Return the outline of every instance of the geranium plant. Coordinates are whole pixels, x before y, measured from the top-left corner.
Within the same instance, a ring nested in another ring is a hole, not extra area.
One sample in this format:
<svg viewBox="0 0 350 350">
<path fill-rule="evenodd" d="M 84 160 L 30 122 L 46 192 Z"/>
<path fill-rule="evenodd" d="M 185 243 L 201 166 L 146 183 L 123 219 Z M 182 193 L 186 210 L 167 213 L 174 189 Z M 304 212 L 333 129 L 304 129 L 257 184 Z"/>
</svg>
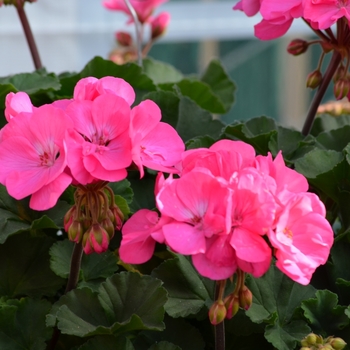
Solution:
<svg viewBox="0 0 350 350">
<path fill-rule="evenodd" d="M 284 35 L 295 18 L 301 17 L 319 39 L 308 42 L 301 38 L 294 39 L 286 50 L 293 55 L 304 54 L 310 45 L 320 44 L 323 50 L 318 68 L 305 78 L 309 87 L 317 89 L 302 131 L 279 126 L 273 119 L 264 116 L 227 125 L 212 116 L 227 113 L 234 101 L 235 85 L 218 60 L 213 60 L 201 76 L 187 77 L 169 65 L 145 57 L 154 41 L 165 32 L 170 17 L 166 12 L 154 17 L 153 12 L 164 0 L 109 0 L 102 3 L 107 9 L 125 12 L 136 35 L 126 32 L 115 33 L 119 47 L 109 59 L 95 57 L 78 73 L 52 74 L 42 67 L 24 10 L 24 1 L 4 1 L 17 7 L 37 71 L 0 78 L 0 106 L 3 116 L 0 134 L 0 348 L 12 350 L 92 350 L 96 349 L 149 350 L 346 349 L 350 339 L 350 209 L 350 115 L 316 115 L 326 89 L 333 79 L 335 99 L 349 98 L 349 7 L 346 1 L 303 1 L 241 0 L 233 7 L 250 16 L 260 12 L 263 19 L 255 28 L 256 36 L 264 41 Z M 322 68 L 323 56 L 329 53 L 333 56 L 326 70 Z M 150 26 L 150 38 L 143 38 L 144 26 Z"/>
</svg>

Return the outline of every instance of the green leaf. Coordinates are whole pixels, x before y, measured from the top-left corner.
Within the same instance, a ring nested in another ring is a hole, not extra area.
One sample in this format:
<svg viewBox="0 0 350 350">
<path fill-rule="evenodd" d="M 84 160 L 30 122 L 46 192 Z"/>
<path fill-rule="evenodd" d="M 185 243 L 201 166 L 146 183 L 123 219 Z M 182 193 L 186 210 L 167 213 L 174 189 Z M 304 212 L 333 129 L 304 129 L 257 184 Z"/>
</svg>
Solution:
<svg viewBox="0 0 350 350">
<path fill-rule="evenodd" d="M 331 150 L 327 151 L 327 150 L 314 149 L 301 158 L 297 159 L 295 163 L 295 169 L 306 177 L 312 185 L 319 189 L 336 202 L 339 202 L 341 191 L 350 191 L 350 184 L 349 180 L 350 172 L 350 166 L 345 159 L 342 153 Z"/>
<path fill-rule="evenodd" d="M 16 92 L 21 91 L 25 92 L 29 95 L 32 95 L 45 92 L 59 90 L 61 86 L 59 80 L 57 76 L 53 74 L 48 74 L 44 72 L 37 71 L 32 73 L 22 73 L 7 77 L 0 78 L 0 90 L 2 91 L 6 91 L 6 95 L 9 92 Z M 5 106 L 3 98 L 5 97 L 2 92 L 0 96 L 0 107 L 2 108 Z"/>
<path fill-rule="evenodd" d="M 144 94 L 144 99 L 149 99 L 153 101 L 158 105 L 161 110 L 162 114 L 162 122 L 165 122 L 176 128 L 177 124 L 178 124 L 179 106 L 180 99 L 177 94 L 171 91 L 157 91 L 155 92 L 151 92 L 145 95 Z"/>
<path fill-rule="evenodd" d="M 165 341 L 161 341 L 163 342 L 160 342 L 151 346 L 149 349 L 150 350 L 182 350 L 181 348 L 171 343 Z"/>
<path fill-rule="evenodd" d="M 335 117 L 331 115 L 327 114 L 323 114 L 323 115 L 318 116 L 315 120 L 312 127 L 311 134 L 315 136 L 316 136 L 322 132 L 340 128 L 341 127 L 345 125 L 350 125 L 350 115 L 342 115 Z"/>
<path fill-rule="evenodd" d="M 46 340 L 50 339 L 51 333 L 51 329 L 48 329 L 45 324 L 45 315 L 49 312 L 51 305 L 47 300 L 34 300 L 27 298 L 23 298 L 19 300 L 9 300 L 6 302 L 0 304 L 0 348 L 3 350 L 42 350 L 46 349 Z"/>
<path fill-rule="evenodd" d="M 198 136 L 203 136 L 207 135 L 216 139 L 217 139 L 221 132 L 224 126 L 222 122 L 218 120 L 214 120 L 211 114 L 200 107 L 194 102 L 190 99 L 186 97 L 181 97 L 179 105 L 179 115 L 178 122 L 176 126 L 176 129 L 181 137 L 185 141 Z"/>
<path fill-rule="evenodd" d="M 136 273 L 121 273 L 108 278 L 106 282 L 102 283 L 97 293 L 87 288 L 74 290 L 63 296 L 55 305 L 48 320 L 48 325 L 53 323 L 52 317 L 55 317 L 59 323 L 57 325 L 62 333 L 74 335 L 81 337 L 96 335 L 115 335 L 130 331 L 146 329 L 153 330 L 161 330 L 165 327 L 162 321 L 164 316 L 164 305 L 166 301 L 166 291 L 161 286 L 161 282 L 148 276 L 141 276 Z"/>
<path fill-rule="evenodd" d="M 129 181 L 125 179 L 126 180 L 121 180 L 123 181 L 109 183 L 108 185 L 113 191 L 115 195 L 118 195 L 124 198 L 129 205 L 132 202 L 133 198 L 133 191 L 131 187 L 131 185 Z"/>
<path fill-rule="evenodd" d="M 185 317 L 199 312 L 205 304 L 206 300 L 211 299 L 208 291 L 202 281 L 202 279 L 195 270 L 191 263 L 186 258 L 181 255 L 177 255 L 176 259 L 170 259 L 164 262 L 157 268 L 152 271 L 152 276 L 158 278 L 163 281 L 163 285 L 168 293 L 168 300 L 165 305 L 165 309 L 168 314 L 173 317 Z"/>
<path fill-rule="evenodd" d="M 296 311 L 301 305 L 302 301 L 314 296 L 315 290 L 311 285 L 303 286 L 293 281 L 276 268 L 276 266 L 272 266 L 265 275 L 257 279 L 250 277 L 246 284 L 253 294 L 253 304 L 247 312 L 247 314 L 252 321 L 256 323 L 260 323 L 264 321 L 270 323 L 265 332 L 266 339 L 273 344 L 273 346 L 280 350 L 286 350 L 293 349 L 298 341 L 311 331 L 304 320 L 297 320 L 293 317 Z"/>
<path fill-rule="evenodd" d="M 251 119 L 244 123 L 238 122 L 232 124 L 227 126 L 223 131 L 223 137 L 235 140 L 241 140 L 250 144 L 255 148 L 258 153 L 266 155 L 269 150 L 269 144 L 272 137 L 277 134 L 277 127 L 275 121 L 271 118 L 263 116 L 261 117 Z"/>
<path fill-rule="evenodd" d="M 316 293 L 316 298 L 314 298 L 307 300 L 302 303 L 302 307 L 305 316 L 309 321 L 314 331 L 326 335 L 334 334 L 341 329 L 349 325 L 349 318 L 344 314 L 346 307 L 338 305 L 338 296 L 328 290 L 318 290 Z"/>
<path fill-rule="evenodd" d="M 163 62 L 155 60 L 150 58 L 143 59 L 143 70 L 146 75 L 151 78 L 154 83 L 155 84 L 170 83 L 174 83 L 180 81 L 183 77 L 182 73 L 176 69 L 172 66 Z"/>
<path fill-rule="evenodd" d="M 165 328 L 162 332 L 150 331 L 143 331 L 138 335 L 134 341 L 134 345 L 137 350 L 146 350 L 155 343 L 164 342 L 168 342 L 173 344 L 179 347 L 183 350 L 203 350 L 206 348 L 206 344 L 198 328 L 195 327 L 190 323 L 182 318 L 178 318 L 174 319 L 169 316 L 165 316 L 164 320 L 165 324 Z"/>
<path fill-rule="evenodd" d="M 135 350 L 130 340 L 124 337 L 120 337 L 116 338 L 113 336 L 97 336 L 89 340 L 84 344 L 77 349 L 80 350 L 102 350 L 100 349 L 107 350 Z"/>
<path fill-rule="evenodd" d="M 346 125 L 338 129 L 323 132 L 319 134 L 316 138 L 316 145 L 321 149 L 338 151 L 340 152 L 349 144 L 350 140 L 349 133 L 350 135 L 350 125 Z"/>
<path fill-rule="evenodd" d="M 81 266 L 80 281 L 88 282 L 90 281 L 104 279 L 113 275 L 118 269 L 116 256 L 111 251 L 107 251 L 100 254 L 92 254 L 88 255 L 84 254 L 82 258 Z M 65 241 L 56 242 L 51 248 L 49 253 L 51 257 L 50 262 L 51 269 L 59 276 L 64 278 L 68 278 L 70 270 L 70 262 L 74 244 L 68 240 L 63 240 Z M 86 284 L 82 285 L 86 287 Z"/>
<path fill-rule="evenodd" d="M 220 60 L 212 60 L 204 73 L 201 78 L 201 82 L 202 81 L 209 85 L 211 90 L 219 99 L 224 107 L 226 113 L 231 109 L 234 100 L 235 85 L 221 64 Z"/>
<path fill-rule="evenodd" d="M 224 114 L 226 111 L 225 107 L 219 97 L 214 94 L 209 85 L 203 82 L 191 79 L 184 79 L 174 85 L 181 91 L 181 95 L 188 97 L 190 99 L 203 109 L 213 113 Z M 159 86 L 162 88 L 162 85 Z"/>
<path fill-rule="evenodd" d="M 48 237 L 32 237 L 28 234 L 22 233 L 10 237 L 5 244 L 0 245 L 0 295 L 4 296 L 13 297 L 26 295 L 36 297 L 40 297 L 44 295 L 51 296 L 55 294 L 58 289 L 62 287 L 64 280 L 55 275 L 50 268 L 49 259 L 49 250 L 54 241 Z"/>
<path fill-rule="evenodd" d="M 49 210 L 40 212 L 29 209 L 29 198 L 21 200 L 16 200 L 9 195 L 6 189 L 7 188 L 0 184 L 0 243 L 4 243 L 10 235 L 30 230 L 40 230 L 48 228 L 53 228 L 58 229 L 63 227 L 63 217 L 70 207 L 66 202 L 60 201 L 57 203 L 55 207 Z"/>
<path fill-rule="evenodd" d="M 214 144 L 215 142 L 215 141 L 212 137 L 208 136 L 200 136 L 196 137 L 187 141 L 186 144 L 186 148 L 187 150 L 191 149 L 202 148 L 208 148 Z"/>
</svg>

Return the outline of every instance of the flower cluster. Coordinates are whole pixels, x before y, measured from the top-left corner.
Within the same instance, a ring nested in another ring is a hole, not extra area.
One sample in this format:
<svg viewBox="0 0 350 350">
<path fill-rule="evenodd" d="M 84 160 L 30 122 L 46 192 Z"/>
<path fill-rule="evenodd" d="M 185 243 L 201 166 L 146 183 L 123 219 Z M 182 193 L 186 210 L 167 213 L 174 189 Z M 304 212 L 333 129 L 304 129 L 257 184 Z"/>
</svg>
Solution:
<svg viewBox="0 0 350 350">
<path fill-rule="evenodd" d="M 72 183 L 80 189 L 80 194 L 76 196 L 76 212 L 67 218 L 65 225 L 68 232 L 72 223 L 70 238 L 74 241 L 80 241 L 87 230 L 99 224 L 108 222 L 105 226 L 110 226 L 110 221 L 120 228 L 120 213 L 116 212 L 112 196 L 108 200 L 103 193 L 106 184 L 126 179 L 127 169 L 134 163 L 143 177 L 145 166 L 155 170 L 175 173 L 179 171 L 173 166 L 178 163 L 184 150 L 184 144 L 174 128 L 160 121 L 161 117 L 160 109 L 153 101 L 147 100 L 132 108 L 135 98 L 135 93 L 132 87 L 122 79 L 111 77 L 98 78 L 90 77 L 80 80 L 75 86 L 73 99 L 56 101 L 52 103 L 38 107 L 33 106 L 27 94 L 21 92 L 7 94 L 5 115 L 8 123 L 0 132 L 0 163 L 2 167 L 0 182 L 5 185 L 10 195 L 18 200 L 31 195 L 30 208 L 37 210 L 45 210 L 53 207 L 64 190 Z M 82 232 L 80 227 L 86 227 Z"/>
<path fill-rule="evenodd" d="M 302 18 L 319 38 L 310 42 L 300 39 L 293 40 L 288 47 L 288 52 L 294 55 L 298 55 L 305 52 L 310 45 L 315 44 L 320 44 L 323 50 L 317 69 L 310 73 L 307 79 L 307 86 L 311 88 L 317 88 L 321 83 L 323 77 L 321 71 L 321 67 L 324 55 L 329 52 L 333 51 L 339 53 L 339 58 L 332 73 L 334 84 L 334 97 L 339 100 L 346 96 L 350 99 L 350 76 L 348 71 L 350 56 L 349 48 L 350 42 L 350 30 L 349 26 L 350 14 L 350 1 L 322 0 L 315 1 L 311 0 L 296 0 L 286 1 L 264 0 L 241 0 L 233 8 L 242 11 L 248 16 L 252 16 L 259 12 L 263 19 L 255 27 L 255 34 L 259 39 L 266 40 L 274 39 L 283 35 L 287 32 L 295 18 Z M 333 34 L 332 26 L 336 23 L 337 32 Z"/>
<path fill-rule="evenodd" d="M 141 40 L 143 40 L 140 35 L 145 33 L 144 27 L 149 24 L 150 30 L 150 38 L 144 46 L 141 54 L 145 57 L 156 39 L 157 39 L 165 33 L 170 21 L 170 14 L 163 11 L 154 17 L 153 14 L 156 8 L 160 5 L 168 1 L 169 0 L 129 0 L 131 5 L 135 12 L 142 28 L 138 34 Z M 128 61 L 134 61 L 137 57 L 137 48 L 130 34 L 123 31 L 119 31 L 114 35 L 119 46 L 111 52 L 110 59 L 116 63 L 122 64 Z M 133 23 L 134 20 L 129 8 L 124 0 L 104 0 L 103 5 L 106 9 L 124 12 L 128 17 L 128 23 Z"/>
<path fill-rule="evenodd" d="M 126 222 L 122 230 L 123 236 L 120 249 L 120 257 L 124 262 L 138 264 L 147 261 L 152 255 L 156 242 L 165 243 L 175 252 L 192 257 L 192 262 L 200 274 L 214 280 L 223 280 L 231 277 L 238 269 L 259 278 L 269 269 L 273 251 L 277 259 L 277 266 L 292 279 L 302 284 L 308 284 L 316 268 L 326 262 L 333 240 L 332 229 L 325 217 L 325 207 L 316 195 L 308 192 L 308 185 L 305 177 L 286 166 L 280 152 L 273 161 L 271 154 L 264 156 L 256 156 L 253 147 L 241 141 L 220 140 L 208 149 L 201 148 L 187 151 L 183 153 L 179 177 L 158 175 L 155 192 L 157 208 L 161 217 L 154 211 L 144 209 L 137 212 Z"/>
</svg>

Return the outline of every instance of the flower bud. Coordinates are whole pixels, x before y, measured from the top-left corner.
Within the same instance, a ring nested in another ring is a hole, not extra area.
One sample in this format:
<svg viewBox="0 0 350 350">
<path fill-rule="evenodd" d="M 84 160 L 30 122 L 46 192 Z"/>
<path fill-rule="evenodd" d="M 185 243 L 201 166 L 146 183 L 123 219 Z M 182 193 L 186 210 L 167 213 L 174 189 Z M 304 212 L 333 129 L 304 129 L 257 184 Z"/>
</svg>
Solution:
<svg viewBox="0 0 350 350">
<path fill-rule="evenodd" d="M 64 218 L 64 229 L 67 233 L 71 225 L 73 221 L 73 217 L 76 210 L 76 206 L 74 205 L 75 206 L 71 207 L 65 215 Z"/>
<path fill-rule="evenodd" d="M 333 338 L 330 342 L 330 344 L 334 350 L 342 350 L 347 344 L 344 340 L 338 337 L 337 338 Z"/>
<path fill-rule="evenodd" d="M 84 231 L 83 228 L 82 223 L 81 225 L 80 221 L 74 220 L 70 226 L 69 227 L 67 232 L 69 240 L 74 242 L 79 243 L 82 237 Z"/>
<path fill-rule="evenodd" d="M 337 100 L 339 100 L 347 96 L 350 90 L 350 82 L 348 79 L 344 78 L 341 78 L 335 82 L 334 85 L 334 95 Z"/>
<path fill-rule="evenodd" d="M 309 345 L 313 345 L 317 343 L 319 337 L 315 334 L 313 333 L 309 333 L 311 334 L 307 335 L 305 339 L 308 344 Z"/>
<path fill-rule="evenodd" d="M 94 223 L 91 227 L 84 235 L 83 238 L 83 247 L 85 254 L 89 254 L 93 252 L 100 253 L 105 252 L 108 248 L 109 240 L 109 236 L 106 230 L 99 224 Z"/>
<path fill-rule="evenodd" d="M 116 42 L 122 46 L 127 46 L 125 47 L 132 46 L 132 38 L 130 34 L 126 32 L 124 32 L 120 31 L 115 33 Z"/>
<path fill-rule="evenodd" d="M 317 69 L 309 74 L 307 78 L 306 86 L 312 89 L 313 89 L 317 88 L 320 84 L 322 80 L 322 73 Z"/>
<path fill-rule="evenodd" d="M 120 230 L 122 226 L 124 218 L 124 215 L 117 205 L 114 205 L 114 206 L 110 208 L 110 210 L 112 214 L 112 218 L 110 217 L 111 221 L 114 223 L 117 230 Z M 110 216 L 110 215 L 108 210 L 108 216 Z"/>
<path fill-rule="evenodd" d="M 162 12 L 156 17 L 151 21 L 151 35 L 152 39 L 155 39 L 164 34 L 170 21 L 170 14 L 166 12 Z"/>
<path fill-rule="evenodd" d="M 308 44 L 305 40 L 300 39 L 296 39 L 291 41 L 287 48 L 287 52 L 295 56 L 299 55 L 307 51 L 309 45 Z"/>
<path fill-rule="evenodd" d="M 217 325 L 224 321 L 224 320 L 226 316 L 226 308 L 223 301 L 221 300 L 217 300 L 212 306 L 209 311 L 209 318 L 212 325 Z"/>
<path fill-rule="evenodd" d="M 231 294 L 224 299 L 224 303 L 227 311 L 226 316 L 227 319 L 231 319 L 234 315 L 235 316 L 239 309 L 240 305 L 239 299 L 237 295 L 233 294 Z"/>
<path fill-rule="evenodd" d="M 108 217 L 101 221 L 101 226 L 105 229 L 109 236 L 109 239 L 112 239 L 114 235 L 115 231 L 115 227 L 114 227 L 113 223 L 109 217 Z"/>
<path fill-rule="evenodd" d="M 244 310 L 248 310 L 252 304 L 252 294 L 250 290 L 244 285 L 239 292 L 239 300 L 240 308 L 241 306 Z"/>
</svg>

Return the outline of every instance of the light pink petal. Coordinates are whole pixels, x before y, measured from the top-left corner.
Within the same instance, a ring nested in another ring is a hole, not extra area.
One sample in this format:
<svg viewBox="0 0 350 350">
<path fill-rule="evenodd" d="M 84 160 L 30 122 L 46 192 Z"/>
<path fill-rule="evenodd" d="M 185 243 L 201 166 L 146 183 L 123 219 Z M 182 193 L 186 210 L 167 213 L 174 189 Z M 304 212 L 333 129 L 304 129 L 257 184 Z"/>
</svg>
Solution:
<svg viewBox="0 0 350 350">
<path fill-rule="evenodd" d="M 35 108 L 32 104 L 30 99 L 27 93 L 23 92 L 14 93 L 12 92 L 8 94 L 7 94 L 5 102 L 5 116 L 7 121 L 15 117 L 20 113 L 23 112 L 31 113 Z"/>
<path fill-rule="evenodd" d="M 206 247 L 205 238 L 202 232 L 197 229 L 193 226 L 185 223 L 178 222 L 174 222 L 163 226 L 163 231 L 165 239 L 170 248 L 174 251 L 181 254 L 185 255 L 189 255 L 201 253 L 204 253 Z"/>
<path fill-rule="evenodd" d="M 32 209 L 37 210 L 46 210 L 51 208 L 55 206 L 60 196 L 64 191 L 72 182 L 72 177 L 65 173 L 61 173 L 56 179 L 41 188 L 36 192 L 32 194 L 29 205 Z"/>
</svg>

